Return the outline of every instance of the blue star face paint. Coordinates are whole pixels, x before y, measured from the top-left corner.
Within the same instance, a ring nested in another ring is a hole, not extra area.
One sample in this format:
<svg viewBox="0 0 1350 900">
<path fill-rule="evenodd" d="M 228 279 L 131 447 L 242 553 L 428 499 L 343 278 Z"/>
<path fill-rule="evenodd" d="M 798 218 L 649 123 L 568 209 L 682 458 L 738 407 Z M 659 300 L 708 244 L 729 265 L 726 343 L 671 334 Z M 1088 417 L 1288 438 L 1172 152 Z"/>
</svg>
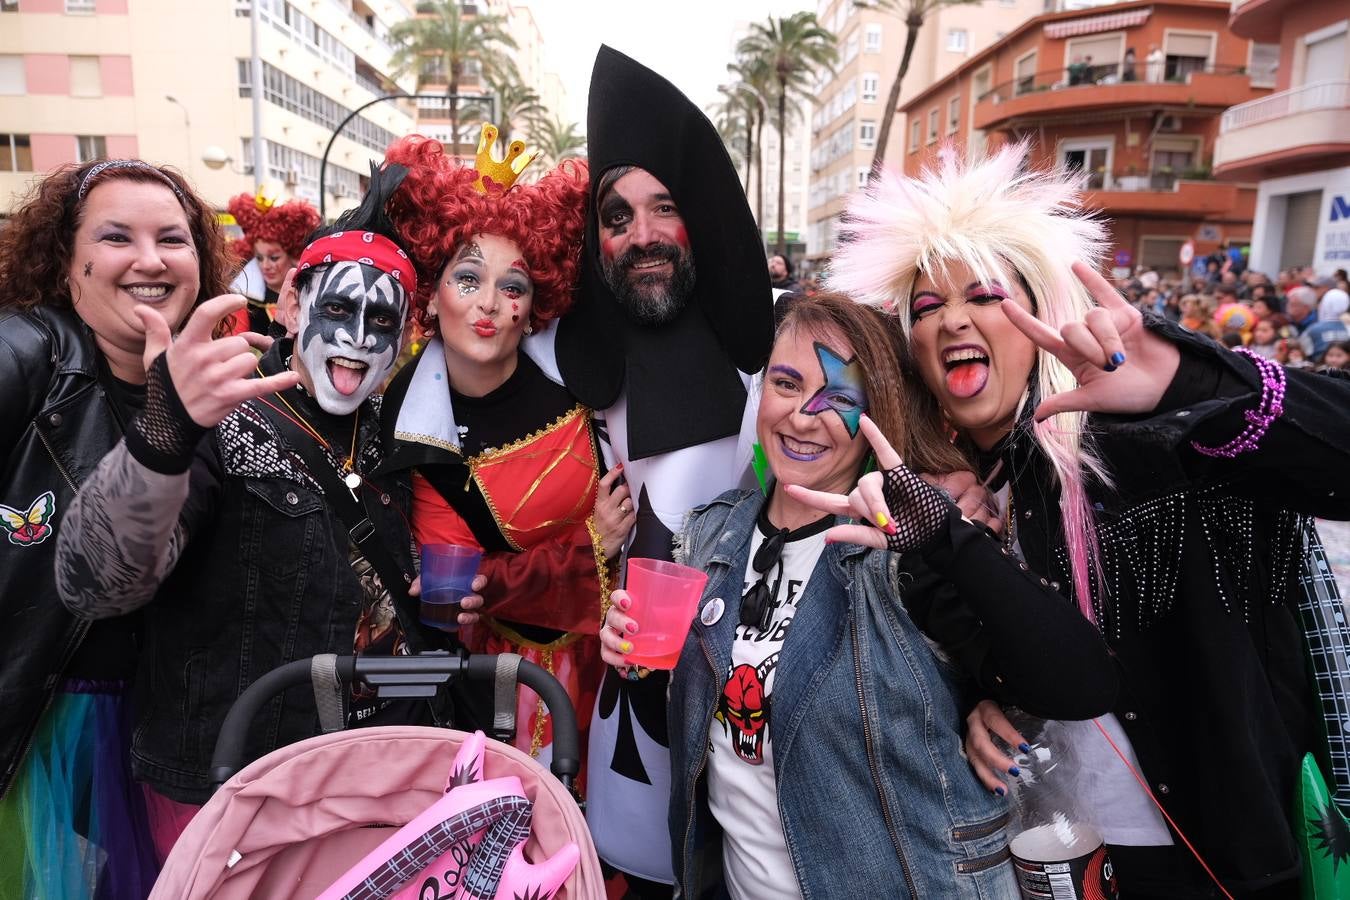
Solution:
<svg viewBox="0 0 1350 900">
<path fill-rule="evenodd" d="M 828 410 L 836 412 L 844 424 L 851 438 L 857 436 L 861 417 L 868 409 L 862 369 L 855 356 L 845 360 L 823 343 L 814 341 L 813 345 L 826 382 L 800 409 L 803 414 L 818 415 Z"/>
</svg>

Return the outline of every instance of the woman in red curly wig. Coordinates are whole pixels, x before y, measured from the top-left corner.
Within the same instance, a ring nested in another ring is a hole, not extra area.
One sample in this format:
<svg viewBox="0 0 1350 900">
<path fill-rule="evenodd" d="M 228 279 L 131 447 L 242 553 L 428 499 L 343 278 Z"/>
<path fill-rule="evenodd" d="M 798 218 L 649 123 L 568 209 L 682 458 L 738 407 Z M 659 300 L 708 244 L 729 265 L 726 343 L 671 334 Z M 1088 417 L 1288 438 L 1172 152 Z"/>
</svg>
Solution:
<svg viewBox="0 0 1350 900">
<path fill-rule="evenodd" d="M 298 197 L 275 206 L 261 195 L 242 193 L 230 199 L 227 208 L 243 231 L 244 237 L 234 243 L 234 248 L 246 265 L 231 285 L 231 289 L 248 297 L 246 330 L 280 337 L 285 333 L 272 331 L 272 314 L 287 273 L 295 266 L 312 233 L 321 223 L 320 215 L 312 204 Z M 243 330 L 243 322 L 238 322 L 239 330 Z"/>
<path fill-rule="evenodd" d="M 388 469 L 413 468 L 413 531 L 419 543 L 452 543 L 483 548 L 483 615 L 460 613 L 460 641 L 473 652 L 515 652 L 547 668 L 566 686 L 585 730 L 602 672 L 597 636 L 609 590 L 609 569 L 635 519 L 626 488 L 613 489 L 620 471 L 605 472 L 587 410 L 520 348 L 523 338 L 569 309 L 578 276 L 588 182 L 585 164 L 567 161 L 533 184 L 514 185 L 523 145 L 513 144 L 506 163 L 494 162 L 490 152 L 496 129 L 485 125 L 476 168 L 462 166 L 446 156 L 439 142 L 413 135 L 390 146 L 386 159 L 410 170 L 389 212 L 419 270 L 414 316 L 429 340 L 423 353 L 395 378 L 384 398 Z M 551 722 L 538 697 L 522 686 L 518 702 L 516 745 L 546 763 L 551 757 Z M 492 718 L 489 698 L 466 697 L 467 714 L 489 730 Z"/>
</svg>

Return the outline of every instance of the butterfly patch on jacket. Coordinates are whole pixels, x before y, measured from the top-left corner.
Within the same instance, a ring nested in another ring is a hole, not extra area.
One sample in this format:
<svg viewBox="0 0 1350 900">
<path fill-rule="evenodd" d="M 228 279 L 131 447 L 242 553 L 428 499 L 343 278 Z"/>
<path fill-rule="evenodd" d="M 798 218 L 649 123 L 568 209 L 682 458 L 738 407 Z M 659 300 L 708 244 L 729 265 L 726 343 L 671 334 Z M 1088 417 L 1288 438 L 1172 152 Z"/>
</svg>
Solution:
<svg viewBox="0 0 1350 900">
<path fill-rule="evenodd" d="M 48 490 L 42 494 L 24 511 L 0 504 L 0 528 L 4 529 L 10 543 L 19 546 L 30 546 L 42 543 L 53 533 L 53 528 L 48 523 L 54 515 L 56 507 L 54 493 Z"/>
</svg>

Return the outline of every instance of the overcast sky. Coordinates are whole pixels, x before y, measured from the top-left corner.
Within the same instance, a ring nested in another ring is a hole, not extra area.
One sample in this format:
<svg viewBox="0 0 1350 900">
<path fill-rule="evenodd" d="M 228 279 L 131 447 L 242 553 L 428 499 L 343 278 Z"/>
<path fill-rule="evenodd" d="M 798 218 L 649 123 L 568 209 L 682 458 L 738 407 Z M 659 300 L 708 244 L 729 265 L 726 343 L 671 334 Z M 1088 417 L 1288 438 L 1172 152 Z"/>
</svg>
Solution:
<svg viewBox="0 0 1350 900">
<path fill-rule="evenodd" d="M 544 39 L 547 66 L 560 74 L 567 92 L 568 106 L 566 117 L 585 127 L 585 110 L 590 73 L 598 47 L 604 42 L 627 54 L 665 76 L 705 109 L 717 100 L 717 86 L 729 80 L 724 66 L 732 60 L 736 32 L 748 23 L 815 7 L 811 0 L 609 0 L 529 0 Z"/>
</svg>

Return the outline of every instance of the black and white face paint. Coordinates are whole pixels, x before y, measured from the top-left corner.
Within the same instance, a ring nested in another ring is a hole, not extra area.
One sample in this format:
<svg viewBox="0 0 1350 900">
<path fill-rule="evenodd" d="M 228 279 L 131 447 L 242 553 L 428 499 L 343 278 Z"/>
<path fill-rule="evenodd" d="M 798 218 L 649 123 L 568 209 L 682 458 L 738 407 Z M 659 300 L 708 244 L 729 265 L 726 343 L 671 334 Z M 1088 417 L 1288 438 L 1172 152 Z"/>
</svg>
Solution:
<svg viewBox="0 0 1350 900">
<path fill-rule="evenodd" d="M 349 415 L 389 376 L 398 357 L 408 305 L 407 294 L 399 281 L 376 267 L 356 262 L 342 261 L 324 266 L 308 281 L 299 296 L 299 316 L 295 355 L 309 377 L 317 403 L 326 411 L 335 415 Z"/>
</svg>

